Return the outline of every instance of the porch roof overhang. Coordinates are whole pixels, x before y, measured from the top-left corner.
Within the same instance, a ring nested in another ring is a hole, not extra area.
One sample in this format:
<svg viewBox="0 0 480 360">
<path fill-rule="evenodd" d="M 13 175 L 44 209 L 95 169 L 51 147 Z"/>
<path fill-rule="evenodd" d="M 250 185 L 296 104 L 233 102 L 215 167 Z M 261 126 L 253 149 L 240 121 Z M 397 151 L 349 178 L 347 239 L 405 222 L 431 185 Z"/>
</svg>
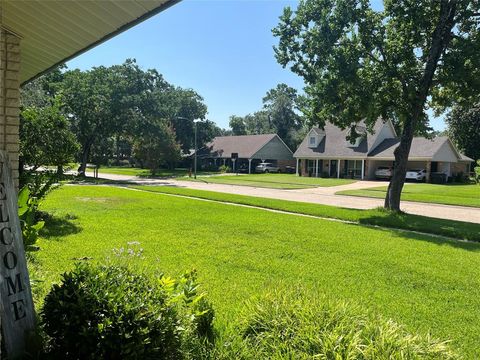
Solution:
<svg viewBox="0 0 480 360">
<path fill-rule="evenodd" d="M 22 85 L 45 73 L 59 65 L 85 52 L 124 31 L 170 7 L 182 0 L 135 0 L 123 1 L 113 0 L 91 1 L 50 1 L 34 0 L 24 1 L 6 0 L 1 3 L 0 24 L 5 30 L 21 38 L 21 48 L 20 81 Z"/>
</svg>

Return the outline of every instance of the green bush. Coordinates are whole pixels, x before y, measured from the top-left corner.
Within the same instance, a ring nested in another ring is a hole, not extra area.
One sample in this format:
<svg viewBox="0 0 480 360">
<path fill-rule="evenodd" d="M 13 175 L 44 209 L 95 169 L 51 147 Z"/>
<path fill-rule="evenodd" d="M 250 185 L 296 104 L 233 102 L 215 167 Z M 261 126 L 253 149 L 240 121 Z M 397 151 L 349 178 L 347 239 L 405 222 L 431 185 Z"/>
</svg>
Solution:
<svg viewBox="0 0 480 360">
<path fill-rule="evenodd" d="M 387 320 L 368 314 L 364 314 L 356 307 L 346 303 L 330 301 L 323 297 L 312 299 L 303 297 L 299 294 L 289 295 L 282 293 L 274 293 L 249 302 L 237 328 L 238 334 L 224 341 L 223 346 L 216 346 L 213 358 L 218 359 L 368 359 L 456 359 L 457 357 L 448 347 L 446 342 L 438 341 L 430 337 L 410 334 L 391 320 Z"/>
<path fill-rule="evenodd" d="M 77 264 L 73 271 L 63 274 L 61 285 L 54 285 L 51 291 L 46 297 L 41 315 L 44 331 L 50 338 L 47 351 L 50 355 L 56 357 L 80 359 L 179 359 L 184 358 L 184 353 L 195 352 L 195 347 L 206 341 L 202 336 L 212 332 L 213 311 L 202 294 L 198 296 L 195 272 L 189 272 L 178 280 L 162 276 L 153 279 L 143 274 L 137 274 L 126 266 L 118 265 L 93 265 L 85 264 Z"/>
<path fill-rule="evenodd" d="M 221 165 L 218 169 L 220 173 L 226 173 L 231 172 L 231 168 L 229 166 L 225 165 Z"/>
<path fill-rule="evenodd" d="M 480 159 L 476 161 L 477 166 L 475 167 L 474 168 L 474 172 L 475 182 L 478 184 L 480 184 Z"/>
<path fill-rule="evenodd" d="M 26 251 L 30 251 L 36 249 L 35 244 L 37 241 L 39 236 L 39 232 L 44 226 L 46 222 L 38 220 L 38 210 L 39 202 L 36 197 L 32 197 L 29 188 L 26 186 L 19 191 L 17 206 L 18 204 L 18 213 L 21 227 L 24 246 Z"/>
</svg>

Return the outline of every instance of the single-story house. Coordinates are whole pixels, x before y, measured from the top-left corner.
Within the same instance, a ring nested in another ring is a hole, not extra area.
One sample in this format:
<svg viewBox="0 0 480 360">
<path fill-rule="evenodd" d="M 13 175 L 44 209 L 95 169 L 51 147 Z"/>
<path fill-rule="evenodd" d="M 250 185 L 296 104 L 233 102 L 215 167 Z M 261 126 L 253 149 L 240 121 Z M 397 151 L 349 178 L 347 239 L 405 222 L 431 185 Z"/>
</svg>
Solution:
<svg viewBox="0 0 480 360">
<path fill-rule="evenodd" d="M 359 135 L 354 144 L 345 139 L 349 133 L 350 129 L 342 129 L 330 123 L 326 123 L 323 129 L 316 127 L 312 128 L 294 153 L 294 157 L 297 161 L 297 175 L 320 177 L 352 177 L 362 179 L 374 179 L 376 169 L 381 166 L 393 167 L 394 160 L 394 151 L 400 141 L 390 120 L 385 121 L 378 119 L 370 134 L 363 123 L 359 123 L 355 130 Z M 426 180 L 429 181 L 431 173 L 438 172 L 444 173 L 448 176 L 453 176 L 459 173 L 468 173 L 470 164 L 473 160 L 460 153 L 448 137 L 437 137 L 433 139 L 429 139 L 422 137 L 414 137 L 409 155 L 408 169 L 426 169 Z"/>
<path fill-rule="evenodd" d="M 18 187 L 18 174 L 20 86 L 49 71 L 143 21 L 179 2 L 179 0 L 140 0 L 117 1 L 0 1 L 0 45 L 1 49 L 0 60 L 1 67 L 0 76 L 0 148 L 8 153 L 15 181 Z"/>
<path fill-rule="evenodd" d="M 241 167 L 245 167 L 250 174 L 260 162 L 271 162 L 283 169 L 287 166 L 294 166 L 293 152 L 289 148 L 277 134 L 264 134 L 260 135 L 223 136 L 215 138 L 203 148 L 198 150 L 198 159 L 200 159 L 202 166 L 209 167 L 216 167 L 222 165 L 226 165 L 231 167 L 233 171 L 237 170 Z M 238 159 L 232 159 L 232 156 L 238 156 Z"/>
</svg>

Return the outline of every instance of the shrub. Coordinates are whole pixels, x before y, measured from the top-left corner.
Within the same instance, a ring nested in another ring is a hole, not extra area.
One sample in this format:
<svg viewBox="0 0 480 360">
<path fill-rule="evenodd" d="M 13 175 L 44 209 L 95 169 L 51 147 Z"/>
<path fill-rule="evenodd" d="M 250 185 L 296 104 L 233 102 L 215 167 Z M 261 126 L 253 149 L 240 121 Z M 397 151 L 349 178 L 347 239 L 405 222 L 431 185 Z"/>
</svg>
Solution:
<svg viewBox="0 0 480 360">
<path fill-rule="evenodd" d="M 219 359 L 241 358 L 246 359 L 310 359 L 314 358 L 325 359 L 453 359 L 458 358 L 448 347 L 446 342 L 435 340 L 430 337 L 410 334 L 391 320 L 387 320 L 368 314 L 364 314 L 356 307 L 350 304 L 330 301 L 323 297 L 307 299 L 298 295 L 287 295 L 283 293 L 274 293 L 259 299 L 250 301 L 247 305 L 238 328 L 239 335 L 233 336 L 221 346 L 216 346 L 214 358 Z"/>
<path fill-rule="evenodd" d="M 46 222 L 37 220 L 38 214 L 37 216 L 39 201 L 34 197 L 30 197 L 30 191 L 27 186 L 20 190 L 18 198 L 18 213 L 25 250 L 28 251 L 36 249 L 34 246 L 39 236 L 39 232 L 44 226 Z"/>
<path fill-rule="evenodd" d="M 218 169 L 221 173 L 224 173 L 231 172 L 231 168 L 229 166 L 225 165 L 221 165 Z"/>
<path fill-rule="evenodd" d="M 24 173 L 22 178 L 24 185 L 19 192 L 18 197 L 18 212 L 22 233 L 25 250 L 29 251 L 34 250 L 38 250 L 38 247 L 34 246 L 39 236 L 39 232 L 43 228 L 45 223 L 42 218 L 46 214 L 42 214 L 38 209 L 40 205 L 40 201 L 46 197 L 46 195 L 58 186 L 57 182 L 58 178 L 56 174 L 47 172 L 43 173 L 40 172 L 36 173 Z"/>
<path fill-rule="evenodd" d="M 182 352 L 192 351 L 192 347 L 203 341 L 202 334 L 211 330 L 213 312 L 203 296 L 197 294 L 197 285 L 194 272 L 188 273 L 177 280 L 162 276 L 152 279 L 143 274 L 135 273 L 125 265 L 92 265 L 83 263 L 78 265 L 70 272 L 63 274 L 61 285 L 55 285 L 46 297 L 41 315 L 45 333 L 50 337 L 48 353 L 55 357 L 83 359 L 178 359 L 183 357 Z M 202 329 L 197 325 L 201 323 Z"/>
</svg>

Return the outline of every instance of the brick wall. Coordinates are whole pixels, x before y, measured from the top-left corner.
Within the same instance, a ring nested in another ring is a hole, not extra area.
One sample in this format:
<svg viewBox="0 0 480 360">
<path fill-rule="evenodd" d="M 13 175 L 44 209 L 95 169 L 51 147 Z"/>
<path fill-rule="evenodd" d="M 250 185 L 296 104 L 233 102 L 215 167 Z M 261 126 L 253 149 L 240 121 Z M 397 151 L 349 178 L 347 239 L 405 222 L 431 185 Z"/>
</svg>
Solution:
<svg viewBox="0 0 480 360">
<path fill-rule="evenodd" d="M 1 61 L 0 66 L 0 149 L 7 151 L 10 159 L 14 181 L 18 188 L 18 169 L 19 165 L 18 161 L 19 145 L 19 121 L 20 89 L 19 75 L 20 65 L 20 39 L 2 29 L 0 32 L 0 57 Z"/>
</svg>

